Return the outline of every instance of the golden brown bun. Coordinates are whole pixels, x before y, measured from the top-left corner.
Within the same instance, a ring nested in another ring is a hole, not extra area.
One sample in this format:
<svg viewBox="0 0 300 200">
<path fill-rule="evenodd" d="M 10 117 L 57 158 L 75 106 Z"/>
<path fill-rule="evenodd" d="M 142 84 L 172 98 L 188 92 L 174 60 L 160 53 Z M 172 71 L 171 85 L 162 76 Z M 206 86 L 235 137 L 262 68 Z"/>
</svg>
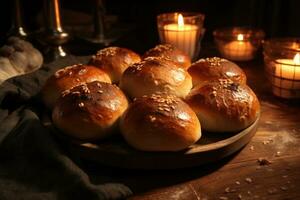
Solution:
<svg viewBox="0 0 300 200">
<path fill-rule="evenodd" d="M 139 150 L 148 151 L 177 151 L 185 149 L 196 142 L 201 136 L 201 130 L 199 121 L 191 108 L 184 102 L 175 96 L 159 95 L 154 94 L 149 97 L 145 96 L 137 99 L 131 104 L 121 119 L 120 125 L 122 134 L 127 142 L 133 147 Z"/>
<path fill-rule="evenodd" d="M 191 77 L 186 70 L 181 68 L 175 63 L 173 61 L 162 58 L 156 57 L 149 57 L 138 63 L 134 64 L 128 68 L 124 73 L 121 79 L 120 86 L 129 96 L 133 98 L 151 94 L 156 93 L 172 94 L 173 95 L 184 98 L 190 91 L 192 87 L 192 82 Z"/>
<path fill-rule="evenodd" d="M 112 134 L 115 128 L 117 127 L 119 118 L 128 107 L 128 102 L 125 95 L 123 93 L 117 86 L 102 82 L 96 81 L 75 87 L 70 90 L 66 90 L 58 100 L 52 114 L 54 125 L 65 133 L 75 138 L 83 140 L 91 140 L 100 139 Z"/>
<path fill-rule="evenodd" d="M 254 93 L 248 86 L 243 84 L 235 83 L 231 80 L 227 79 L 222 79 L 209 82 L 207 82 L 202 85 L 201 84 L 192 90 L 190 94 L 187 96 L 186 101 L 196 113 L 201 123 L 202 128 L 207 131 L 214 132 L 232 132 L 241 130 L 247 127 L 253 123 L 259 115 L 260 109 L 259 101 Z"/>
<path fill-rule="evenodd" d="M 48 108 L 51 109 L 53 108 L 56 101 L 58 99 L 62 92 L 73 87 L 89 82 L 96 81 L 111 83 L 109 76 L 102 70 L 92 66 L 83 65 L 78 63 L 77 65 L 69 66 L 64 68 L 57 71 L 51 76 L 49 78 L 46 82 L 42 90 L 42 95 L 43 101 Z"/>
<path fill-rule="evenodd" d="M 187 69 L 191 66 L 191 60 L 189 56 L 185 53 L 174 46 L 170 44 L 160 44 L 149 50 L 143 55 L 143 58 L 152 57 L 161 57 L 169 59 L 179 64 L 182 68 Z"/>
<path fill-rule="evenodd" d="M 230 79 L 235 82 L 243 84 L 246 84 L 246 76 L 242 69 L 234 63 L 222 58 L 214 57 L 211 58 L 201 59 L 191 65 L 191 66 L 188 70 L 189 74 L 192 76 L 193 82 L 193 86 L 195 86 L 206 81 L 210 81 L 216 79 Z"/>
<path fill-rule="evenodd" d="M 88 64 L 98 67 L 106 72 L 110 77 L 113 83 L 118 83 L 123 73 L 129 66 L 133 64 L 141 61 L 141 59 L 139 55 L 129 49 L 117 47 L 109 47 L 98 51 L 91 59 Z"/>
</svg>

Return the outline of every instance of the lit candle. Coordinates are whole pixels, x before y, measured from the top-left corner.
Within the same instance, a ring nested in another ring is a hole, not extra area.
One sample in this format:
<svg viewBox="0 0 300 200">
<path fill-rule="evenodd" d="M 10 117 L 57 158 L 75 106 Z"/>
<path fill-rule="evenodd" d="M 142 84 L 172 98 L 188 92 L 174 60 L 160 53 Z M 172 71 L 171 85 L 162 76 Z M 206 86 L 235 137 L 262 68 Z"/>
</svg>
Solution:
<svg viewBox="0 0 300 200">
<path fill-rule="evenodd" d="M 237 40 L 230 42 L 229 43 L 224 45 L 221 52 L 225 58 L 236 61 L 245 61 L 253 59 L 254 55 L 254 48 L 250 42 L 244 40 L 244 35 L 242 34 L 238 34 L 237 39 Z"/>
<path fill-rule="evenodd" d="M 275 63 L 275 76 L 273 80 L 273 84 L 278 87 L 273 88 L 273 92 L 278 96 L 284 97 L 288 98 L 290 94 L 286 89 L 291 90 L 289 89 L 296 90 L 294 89 L 299 90 L 300 88 L 300 55 L 298 52 L 294 57 L 294 59 L 277 59 Z M 286 90 L 282 90 L 279 88 L 282 88 Z"/>
<path fill-rule="evenodd" d="M 300 55 L 298 52 L 294 57 L 294 59 L 277 59 L 276 62 L 276 70 L 275 75 L 282 78 L 294 80 L 300 80 Z"/>
<path fill-rule="evenodd" d="M 299 42 L 298 38 L 282 38 L 278 39 L 269 39 L 264 42 L 264 57 L 267 77 L 272 85 L 272 91 L 275 95 L 283 98 L 292 99 L 300 99 L 300 53 Z"/>
<path fill-rule="evenodd" d="M 179 13 L 177 23 L 168 24 L 164 26 L 164 30 L 165 42 L 173 45 L 187 53 L 192 59 L 195 53 L 197 44 L 197 40 L 198 26 L 190 24 L 185 24 L 184 21 L 183 15 Z"/>
<path fill-rule="evenodd" d="M 274 71 L 275 75 L 273 78 L 273 84 L 277 87 L 273 87 L 273 93 L 278 96 L 286 98 L 290 98 L 292 94 L 289 92 L 293 90 L 295 91 L 300 89 L 300 55 L 298 52 L 294 57 L 294 59 L 277 59 L 275 63 L 275 67 Z"/>
</svg>

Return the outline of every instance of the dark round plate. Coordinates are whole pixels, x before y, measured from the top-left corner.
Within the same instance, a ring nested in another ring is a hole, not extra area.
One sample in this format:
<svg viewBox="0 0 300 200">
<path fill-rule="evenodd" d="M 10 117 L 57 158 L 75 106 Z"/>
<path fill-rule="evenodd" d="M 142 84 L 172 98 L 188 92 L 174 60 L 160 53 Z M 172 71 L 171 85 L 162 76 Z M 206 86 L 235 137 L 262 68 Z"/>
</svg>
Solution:
<svg viewBox="0 0 300 200">
<path fill-rule="evenodd" d="M 125 142 L 121 136 L 116 136 L 109 139 L 100 141 L 96 143 L 82 142 L 71 140 L 67 140 L 68 145 L 67 146 L 68 150 L 82 158 L 110 166 L 133 169 L 171 169 L 189 167 L 205 164 L 219 160 L 236 152 L 246 145 L 254 135 L 257 129 L 259 118 L 259 116 L 254 123 L 247 128 L 237 133 L 208 133 L 204 132 L 200 140 L 188 149 L 178 152 L 145 152 L 136 150 L 132 148 Z"/>
</svg>

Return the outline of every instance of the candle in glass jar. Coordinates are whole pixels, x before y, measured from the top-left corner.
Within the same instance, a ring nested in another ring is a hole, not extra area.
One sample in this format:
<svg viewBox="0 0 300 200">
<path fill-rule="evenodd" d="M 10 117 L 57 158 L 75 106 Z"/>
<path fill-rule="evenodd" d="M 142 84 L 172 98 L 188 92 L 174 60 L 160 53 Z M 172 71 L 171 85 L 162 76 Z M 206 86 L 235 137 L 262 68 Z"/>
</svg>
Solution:
<svg viewBox="0 0 300 200">
<path fill-rule="evenodd" d="M 275 65 L 275 76 L 273 79 L 273 84 L 277 87 L 273 87 L 273 93 L 280 97 L 289 98 L 291 95 L 289 91 L 290 90 L 299 90 L 300 88 L 300 55 L 298 52 L 294 57 L 294 59 L 277 59 Z"/>
<path fill-rule="evenodd" d="M 223 56 L 231 60 L 238 61 L 245 61 L 253 59 L 254 55 L 254 48 L 250 42 L 244 40 L 244 35 L 242 34 L 238 34 L 237 39 L 237 40 L 230 42 L 229 43 L 224 45 L 222 55 L 223 53 Z"/>
<path fill-rule="evenodd" d="M 294 57 L 294 59 L 277 59 L 276 62 L 275 76 L 280 77 L 286 79 L 296 80 L 300 80 L 300 55 L 298 52 Z"/>
<path fill-rule="evenodd" d="M 190 24 L 186 24 L 185 25 L 183 15 L 179 14 L 177 23 L 169 24 L 168 24 L 164 26 L 164 30 L 165 42 L 173 45 L 185 52 L 192 58 L 193 57 L 196 50 L 197 42 L 197 37 L 198 27 L 195 25 Z"/>
</svg>

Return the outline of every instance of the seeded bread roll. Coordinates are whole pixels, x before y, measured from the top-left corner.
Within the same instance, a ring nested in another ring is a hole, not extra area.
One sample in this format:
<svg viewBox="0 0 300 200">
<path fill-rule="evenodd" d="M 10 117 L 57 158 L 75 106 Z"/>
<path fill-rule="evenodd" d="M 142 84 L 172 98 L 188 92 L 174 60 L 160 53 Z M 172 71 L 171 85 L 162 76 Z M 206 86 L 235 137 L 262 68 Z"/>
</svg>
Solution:
<svg viewBox="0 0 300 200">
<path fill-rule="evenodd" d="M 229 79 L 219 79 L 211 82 L 207 82 L 194 88 L 187 97 L 186 101 L 196 113 L 201 123 L 203 129 L 207 131 L 214 132 L 232 132 L 239 131 L 247 127 L 253 123 L 257 118 L 259 114 L 260 110 L 259 102 L 255 94 L 247 85 L 236 83 Z"/>
<path fill-rule="evenodd" d="M 105 71 L 110 77 L 113 83 L 118 83 L 123 73 L 129 66 L 133 64 L 141 61 L 140 56 L 136 53 L 130 50 L 125 48 L 115 47 L 109 47 L 98 51 L 95 55 L 94 54 L 89 62 L 89 64 L 97 67 Z"/>
<path fill-rule="evenodd" d="M 113 134 L 118 124 L 118 120 L 128 106 L 128 102 L 125 95 L 123 93 L 117 86 L 102 82 L 95 81 L 93 82 L 77 86 L 69 90 L 64 91 L 62 95 L 57 102 L 52 115 L 54 125 L 68 135 L 81 140 L 92 140 L 101 139 Z"/>
<path fill-rule="evenodd" d="M 144 96 L 136 99 L 129 107 L 121 119 L 120 125 L 122 134 L 127 142 L 133 147 L 139 150 L 146 151 L 177 151 L 185 149 L 200 139 L 201 135 L 200 123 L 192 109 L 184 102 L 180 99 L 174 96 L 152 94 L 151 96 Z"/>
<path fill-rule="evenodd" d="M 78 63 L 77 65 L 69 66 L 59 70 L 54 73 L 46 82 L 42 90 L 42 97 L 45 104 L 49 109 L 53 108 L 56 101 L 58 99 L 62 92 L 73 87 L 89 82 L 96 81 L 111 83 L 109 76 L 102 70 L 92 66 L 83 65 Z"/>
<path fill-rule="evenodd" d="M 188 69 L 191 65 L 191 58 L 185 53 L 174 46 L 170 44 L 160 44 L 149 50 L 143 55 L 143 58 L 152 57 L 161 57 L 169 59 L 175 62 L 181 67 L 185 69 Z"/>
<path fill-rule="evenodd" d="M 230 79 L 235 82 L 242 84 L 246 84 L 246 76 L 242 69 L 237 65 L 236 64 L 225 59 L 216 57 L 212 57 L 212 58 L 201 59 L 192 64 L 191 66 L 188 70 L 189 73 L 192 77 L 193 82 L 193 86 L 195 86 L 206 81 L 210 81 L 216 79 Z"/>
<path fill-rule="evenodd" d="M 149 57 L 138 63 L 134 64 L 128 68 L 124 73 L 120 82 L 120 86 L 129 96 L 133 98 L 138 97 L 145 95 L 149 95 L 155 93 L 165 94 L 169 94 L 184 98 L 190 91 L 192 87 L 192 81 L 191 77 L 187 72 L 187 71 L 181 68 L 175 63 L 173 61 L 158 57 Z"/>
</svg>

